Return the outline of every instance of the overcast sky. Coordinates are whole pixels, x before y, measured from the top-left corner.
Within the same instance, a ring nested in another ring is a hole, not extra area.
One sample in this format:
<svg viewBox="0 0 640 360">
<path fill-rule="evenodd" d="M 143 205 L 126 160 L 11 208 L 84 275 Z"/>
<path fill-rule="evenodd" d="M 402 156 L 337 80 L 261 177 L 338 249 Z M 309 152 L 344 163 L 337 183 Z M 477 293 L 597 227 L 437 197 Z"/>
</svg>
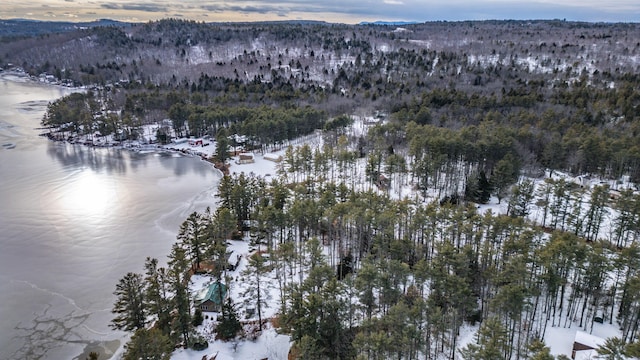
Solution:
<svg viewBox="0 0 640 360">
<path fill-rule="evenodd" d="M 445 20 L 450 21 L 500 19 L 560 19 L 584 21 L 625 22 L 640 22 L 640 0 L 538 0 L 530 1 L 508 0 L 272 0 L 109 0 L 105 1 L 83 0 L 0 0 L 0 19 L 23 18 L 45 20 L 63 20 L 82 21 L 104 18 L 126 21 L 144 22 L 162 18 L 182 18 L 208 22 L 217 21 L 306 20 L 321 20 L 329 22 L 357 23 L 363 21 L 385 20 L 392 21 L 424 21 Z"/>
</svg>

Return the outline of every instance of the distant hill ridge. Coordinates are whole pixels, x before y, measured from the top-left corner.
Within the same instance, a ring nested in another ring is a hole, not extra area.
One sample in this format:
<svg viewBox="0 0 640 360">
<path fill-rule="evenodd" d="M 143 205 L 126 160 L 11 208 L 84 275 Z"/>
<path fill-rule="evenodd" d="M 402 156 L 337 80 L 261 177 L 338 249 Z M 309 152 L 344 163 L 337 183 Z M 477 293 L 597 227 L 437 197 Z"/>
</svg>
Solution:
<svg viewBox="0 0 640 360">
<path fill-rule="evenodd" d="M 359 25 L 387 25 L 400 26 L 407 25 L 418 24 L 421 22 L 415 21 L 376 21 L 374 22 L 360 22 Z"/>
<path fill-rule="evenodd" d="M 94 21 L 86 22 L 56 21 L 48 21 L 18 18 L 12 19 L 0 19 L 0 37 L 9 37 L 32 36 L 47 34 L 69 32 L 84 28 L 103 27 L 109 26 L 118 27 L 130 27 L 137 23 L 124 22 L 110 19 L 99 19 Z M 256 24 L 286 24 L 309 25 L 314 25 L 329 24 L 325 21 L 307 20 L 283 20 L 281 21 L 238 22 L 232 23 L 237 25 Z M 419 23 L 415 22 L 398 21 L 396 22 L 390 21 L 377 21 L 375 22 L 363 22 L 359 25 L 406 25 Z M 227 22 L 212 22 L 209 24 L 224 24 Z"/>
<path fill-rule="evenodd" d="M 89 22 L 48 21 L 44 21 L 18 18 L 19 19 L 0 19 L 0 37 L 26 36 L 30 36 L 55 33 L 69 32 L 84 28 L 89 28 L 101 26 L 130 27 L 133 24 L 109 19 L 101 19 Z"/>
</svg>

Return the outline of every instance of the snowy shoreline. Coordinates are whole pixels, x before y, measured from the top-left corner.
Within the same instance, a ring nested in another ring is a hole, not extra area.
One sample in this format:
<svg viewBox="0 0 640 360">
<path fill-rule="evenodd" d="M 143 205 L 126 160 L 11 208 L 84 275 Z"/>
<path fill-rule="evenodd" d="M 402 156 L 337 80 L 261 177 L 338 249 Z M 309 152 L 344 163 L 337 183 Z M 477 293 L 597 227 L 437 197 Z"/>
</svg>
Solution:
<svg viewBox="0 0 640 360">
<path fill-rule="evenodd" d="M 183 138 L 166 145 L 153 144 L 157 124 L 141 127 L 141 141 L 112 142 L 113 137 L 73 136 L 74 141 L 68 141 L 68 133 L 55 136 L 54 129 L 32 127 L 36 134 L 48 139 L 43 140 L 61 144 L 70 144 L 87 149 L 96 148 L 105 148 L 117 150 L 127 150 L 134 153 L 149 154 L 174 154 L 168 156 L 191 158 L 196 156 L 205 161 L 222 176 L 223 172 L 217 168 L 211 159 L 215 153 L 215 142 L 211 140 L 209 146 L 194 146 L 189 144 L 189 138 Z M 256 340 L 245 339 L 238 342 L 225 342 L 218 340 L 211 340 L 208 349 L 200 352 L 188 349 L 177 349 L 172 355 L 171 359 L 186 360 L 200 360 L 205 353 L 208 358 L 217 354 L 217 359 L 235 359 L 266 358 L 275 359 L 286 358 L 290 344 L 290 336 L 280 335 L 269 323 Z M 252 154 L 252 162 L 240 161 L 239 152 L 226 162 L 231 174 L 253 174 L 257 176 L 269 177 L 276 174 L 277 160 L 286 151 L 282 149 L 275 154 Z M 82 359 L 88 358 L 90 352 L 97 352 L 100 359 L 120 359 L 124 353 L 129 336 L 112 335 L 102 334 L 108 338 L 98 340 L 78 349 L 74 355 Z M 42 83 L 26 75 L 1 72 L 0 76 L 9 81 L 28 83 L 44 87 L 62 87 L 59 85 Z M 209 277 L 200 275 L 193 278 L 192 286 L 195 292 L 198 286 Z M 238 286 L 232 292 L 237 292 L 243 286 L 241 279 L 242 264 L 235 272 Z M 248 241 L 233 242 L 238 246 L 246 248 Z M 211 202 L 211 208 L 215 208 L 217 203 L 215 197 Z M 84 89 L 75 89 L 63 88 L 68 91 L 84 91 Z M 248 254 L 249 250 L 238 249 L 243 255 Z M 276 311 L 275 305 L 270 311 Z"/>
<path fill-rule="evenodd" d="M 190 156 L 197 156 L 206 161 L 212 156 L 215 150 L 215 145 L 204 146 L 192 145 L 184 138 L 179 141 L 166 145 L 145 144 L 140 142 L 130 142 L 116 147 L 137 152 L 149 152 L 164 151 L 173 152 Z M 570 345 L 581 327 L 569 322 L 569 327 L 563 326 L 557 326 L 551 325 L 546 328 L 547 334 L 546 341 L 553 354 L 571 354 Z M 268 160 L 265 155 L 252 155 L 251 163 L 241 164 L 239 156 L 234 157 L 230 162 L 235 166 L 231 166 L 231 173 L 253 173 L 260 176 L 269 176 L 275 174 L 276 167 L 275 163 Z M 238 343 L 225 343 L 218 341 L 213 341 L 205 352 L 210 356 L 216 355 L 218 359 L 250 358 L 256 355 L 243 353 L 241 358 L 236 351 Z M 581 176 L 575 177 L 565 173 L 555 172 L 554 177 L 549 174 L 548 178 L 566 180 L 585 191 L 584 196 L 589 196 L 587 192 L 595 186 L 604 183 L 603 179 Z M 486 205 L 478 205 L 479 212 L 484 213 L 490 209 L 493 214 L 506 214 L 506 201 L 501 204 L 492 197 Z M 473 342 L 478 326 L 465 325 L 462 330 L 462 334 L 459 339 L 458 348 L 462 348 L 466 344 Z M 614 325 L 602 324 L 594 324 L 593 334 L 604 338 L 617 335 L 618 331 Z M 400 198 L 402 194 L 411 194 L 414 190 L 409 186 L 413 185 L 405 179 L 400 178 L 397 182 L 399 187 L 388 190 L 392 196 Z M 172 359 L 189 360 L 202 358 L 203 352 L 180 349 L 173 353 Z M 240 347 L 256 348 L 272 346 L 272 344 L 265 344 L 271 331 L 275 334 L 275 330 L 271 327 L 257 342 L 241 341 Z M 527 219 L 535 224 L 540 223 L 541 211 L 538 205 L 533 204 Z M 629 186 L 628 180 L 609 181 L 611 188 L 617 190 L 618 186 L 622 187 Z M 536 187 L 540 187 L 547 175 L 526 179 L 533 181 Z M 158 125 L 151 125 L 143 133 L 154 134 L 153 127 Z M 430 199 L 437 198 L 433 196 L 420 200 L 425 203 Z M 359 163 L 353 167 L 361 168 L 363 164 Z M 613 221 L 614 212 L 607 219 Z M 122 345 L 118 352 L 124 351 Z M 194 281 L 194 287 L 199 281 Z M 603 225 L 602 232 L 606 232 Z M 581 207 L 581 212 L 586 209 Z"/>
</svg>

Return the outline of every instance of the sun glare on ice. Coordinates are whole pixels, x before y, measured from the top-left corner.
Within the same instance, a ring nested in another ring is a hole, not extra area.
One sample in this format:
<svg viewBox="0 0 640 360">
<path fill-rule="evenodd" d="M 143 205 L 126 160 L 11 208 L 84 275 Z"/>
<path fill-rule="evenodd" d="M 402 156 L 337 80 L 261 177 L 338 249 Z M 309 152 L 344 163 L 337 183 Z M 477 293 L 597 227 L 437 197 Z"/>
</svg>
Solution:
<svg viewBox="0 0 640 360">
<path fill-rule="evenodd" d="M 71 183 L 67 184 L 65 193 L 62 199 L 62 205 L 66 210 L 81 216 L 98 216 L 104 214 L 114 205 L 116 197 L 116 191 L 113 184 L 101 177 L 89 171 L 84 171 L 77 175 Z"/>
</svg>

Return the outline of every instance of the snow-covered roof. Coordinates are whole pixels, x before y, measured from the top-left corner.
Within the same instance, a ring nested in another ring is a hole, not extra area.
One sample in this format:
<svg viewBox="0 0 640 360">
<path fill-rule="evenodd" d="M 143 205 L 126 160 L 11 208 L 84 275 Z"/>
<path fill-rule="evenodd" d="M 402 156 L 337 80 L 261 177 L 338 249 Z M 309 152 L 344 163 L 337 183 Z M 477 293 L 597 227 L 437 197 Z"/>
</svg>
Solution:
<svg viewBox="0 0 640 360">
<path fill-rule="evenodd" d="M 227 287 L 223 284 L 219 282 L 214 282 L 196 294 L 194 301 L 197 304 L 199 304 L 208 300 L 209 300 L 217 304 L 221 304 L 222 302 L 221 295 L 224 299 L 227 291 Z"/>
<path fill-rule="evenodd" d="M 605 339 L 592 335 L 582 331 L 577 331 L 576 334 L 574 342 L 577 343 L 590 347 L 594 349 L 595 349 L 604 344 L 605 340 Z"/>
<path fill-rule="evenodd" d="M 231 136 L 233 136 L 235 141 L 238 143 L 243 143 L 247 141 L 247 137 L 243 135 L 241 135 L 235 134 Z"/>
<path fill-rule="evenodd" d="M 282 160 L 282 156 L 277 154 L 271 153 L 266 153 L 268 154 L 264 154 L 263 158 L 267 160 L 278 162 Z"/>
</svg>

